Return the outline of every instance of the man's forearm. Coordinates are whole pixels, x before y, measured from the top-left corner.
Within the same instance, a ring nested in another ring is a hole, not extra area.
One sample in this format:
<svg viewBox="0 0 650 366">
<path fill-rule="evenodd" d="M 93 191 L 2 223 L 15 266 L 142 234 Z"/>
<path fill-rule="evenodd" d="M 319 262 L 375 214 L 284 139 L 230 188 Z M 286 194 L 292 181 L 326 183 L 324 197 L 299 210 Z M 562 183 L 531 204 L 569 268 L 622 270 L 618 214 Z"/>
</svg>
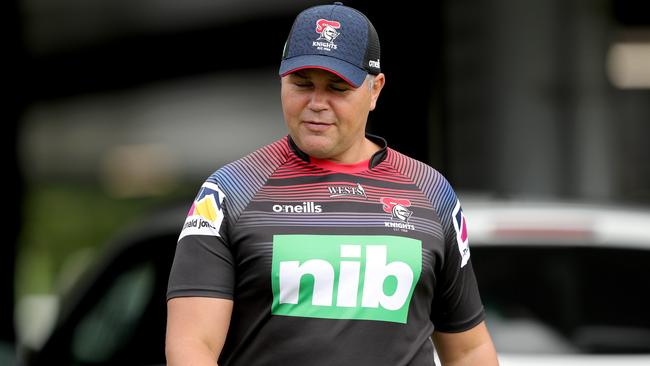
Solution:
<svg viewBox="0 0 650 366">
<path fill-rule="evenodd" d="M 228 329 L 233 304 L 232 300 L 202 297 L 181 297 L 168 300 L 168 312 L 166 342 L 166 354 L 168 365 L 175 366 L 192 365 L 190 366 L 216 365 L 224 344 Z"/>
<path fill-rule="evenodd" d="M 217 357 L 209 347 L 205 343 L 198 341 L 188 341 L 175 341 L 168 344 L 166 349 L 167 365 L 170 366 L 213 366 L 217 365 Z"/>
<path fill-rule="evenodd" d="M 481 322 L 475 327 L 463 332 L 453 333 L 434 332 L 432 338 L 435 344 L 442 365 L 447 366 L 471 366 L 475 365 L 486 366 L 494 366 L 498 365 L 497 354 L 493 343 L 486 327 L 485 322 Z"/>
<path fill-rule="evenodd" d="M 497 366 L 498 362 L 496 352 L 492 344 L 484 344 L 465 353 L 460 355 L 454 359 L 447 360 L 441 359 L 442 366 L 472 366 L 476 365 L 485 366 Z"/>
</svg>

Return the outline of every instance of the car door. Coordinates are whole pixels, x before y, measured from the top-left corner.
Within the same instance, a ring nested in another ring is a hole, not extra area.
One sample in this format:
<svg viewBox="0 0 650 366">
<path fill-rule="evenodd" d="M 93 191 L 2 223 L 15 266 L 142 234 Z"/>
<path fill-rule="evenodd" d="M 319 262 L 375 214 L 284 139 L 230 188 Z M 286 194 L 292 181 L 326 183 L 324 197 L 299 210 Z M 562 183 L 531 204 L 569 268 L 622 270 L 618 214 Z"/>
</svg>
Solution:
<svg viewBox="0 0 650 366">
<path fill-rule="evenodd" d="M 23 362 L 28 365 L 149 365 L 165 363 L 164 344 L 166 321 L 166 287 L 178 236 L 178 230 L 182 224 L 183 212 L 174 209 L 165 219 L 151 219 L 138 225 L 137 233 L 117 241 L 108 252 L 79 282 L 72 292 L 63 299 L 57 325 L 44 345 L 40 350 L 27 353 Z"/>
</svg>

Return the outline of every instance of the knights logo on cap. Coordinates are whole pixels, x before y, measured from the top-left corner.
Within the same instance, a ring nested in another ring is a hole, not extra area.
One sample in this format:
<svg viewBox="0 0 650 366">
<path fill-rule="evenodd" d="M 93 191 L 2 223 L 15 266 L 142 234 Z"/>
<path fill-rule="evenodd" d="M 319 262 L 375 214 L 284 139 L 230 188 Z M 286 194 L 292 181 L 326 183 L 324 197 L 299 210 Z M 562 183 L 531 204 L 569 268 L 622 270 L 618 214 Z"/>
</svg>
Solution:
<svg viewBox="0 0 650 366">
<path fill-rule="evenodd" d="M 319 19 L 316 23 L 316 27 L 315 31 L 319 34 L 319 38 L 314 42 L 314 46 L 321 48 L 330 49 L 336 49 L 336 44 L 334 44 L 334 40 L 341 34 L 336 30 L 341 28 L 340 22 L 336 21 L 332 21 L 324 19 Z M 322 42 L 317 42 L 320 41 L 325 41 L 328 43 Z"/>
</svg>

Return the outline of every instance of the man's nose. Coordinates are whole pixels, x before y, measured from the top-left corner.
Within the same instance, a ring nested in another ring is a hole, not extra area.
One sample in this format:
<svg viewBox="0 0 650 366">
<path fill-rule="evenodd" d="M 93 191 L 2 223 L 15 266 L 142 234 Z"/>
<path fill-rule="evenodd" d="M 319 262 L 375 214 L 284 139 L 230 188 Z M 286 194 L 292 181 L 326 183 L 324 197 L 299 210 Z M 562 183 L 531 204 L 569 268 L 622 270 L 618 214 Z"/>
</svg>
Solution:
<svg viewBox="0 0 650 366">
<path fill-rule="evenodd" d="M 328 100 L 327 91 L 323 88 L 319 87 L 315 87 L 311 93 L 311 97 L 309 101 L 308 108 L 312 110 L 317 112 L 328 109 Z"/>
</svg>

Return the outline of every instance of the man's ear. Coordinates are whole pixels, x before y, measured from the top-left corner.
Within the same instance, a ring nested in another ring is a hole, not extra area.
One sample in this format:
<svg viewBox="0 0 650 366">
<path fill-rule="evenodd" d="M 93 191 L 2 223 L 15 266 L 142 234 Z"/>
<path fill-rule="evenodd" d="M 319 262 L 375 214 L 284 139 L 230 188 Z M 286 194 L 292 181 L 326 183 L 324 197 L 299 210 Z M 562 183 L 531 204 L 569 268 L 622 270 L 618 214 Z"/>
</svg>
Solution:
<svg viewBox="0 0 650 366">
<path fill-rule="evenodd" d="M 376 75 L 370 91 L 371 94 L 371 98 L 370 111 L 373 111 L 375 109 L 377 101 L 382 90 L 385 84 L 385 76 L 383 73 L 379 73 L 381 74 Z"/>
</svg>

